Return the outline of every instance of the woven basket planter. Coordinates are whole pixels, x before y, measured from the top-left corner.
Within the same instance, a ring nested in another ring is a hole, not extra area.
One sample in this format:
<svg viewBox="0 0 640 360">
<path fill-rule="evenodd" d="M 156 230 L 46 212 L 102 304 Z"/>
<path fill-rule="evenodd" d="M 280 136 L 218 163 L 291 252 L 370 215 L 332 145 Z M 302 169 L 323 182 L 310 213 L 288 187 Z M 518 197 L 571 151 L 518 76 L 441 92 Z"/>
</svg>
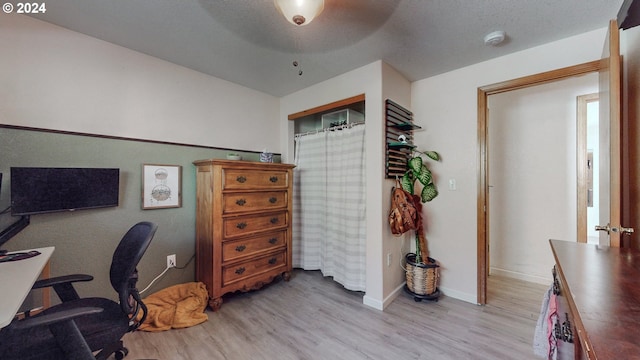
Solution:
<svg viewBox="0 0 640 360">
<path fill-rule="evenodd" d="M 408 290 L 414 294 L 421 295 L 430 295 L 436 293 L 437 289 L 437 283 L 439 275 L 438 271 L 439 265 L 437 265 L 435 260 L 429 257 L 427 264 L 417 263 L 415 262 L 416 254 L 412 253 L 408 253 L 405 257 L 406 263 L 406 281 Z"/>
</svg>

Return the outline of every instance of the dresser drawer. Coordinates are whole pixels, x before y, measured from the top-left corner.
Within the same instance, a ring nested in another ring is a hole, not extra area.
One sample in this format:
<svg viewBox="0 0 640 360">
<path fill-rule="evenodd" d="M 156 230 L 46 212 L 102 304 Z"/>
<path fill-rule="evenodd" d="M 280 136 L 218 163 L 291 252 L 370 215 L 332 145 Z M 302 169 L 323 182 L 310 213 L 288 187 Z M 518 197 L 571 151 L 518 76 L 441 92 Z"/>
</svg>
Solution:
<svg viewBox="0 0 640 360">
<path fill-rule="evenodd" d="M 286 267 L 286 252 L 284 249 L 282 252 L 250 260 L 240 263 L 228 266 L 223 266 L 223 274 L 222 283 L 224 287 L 231 283 L 257 275 L 281 267 Z"/>
<path fill-rule="evenodd" d="M 288 226 L 288 217 L 286 211 L 264 214 L 248 216 L 242 216 L 226 218 L 223 221 L 224 238 L 226 239 L 249 234 L 269 231 Z"/>
<path fill-rule="evenodd" d="M 223 195 L 223 213 L 226 214 L 251 211 L 272 210 L 287 207 L 287 195 L 286 191 L 270 191 L 268 192 L 238 193 L 226 194 Z"/>
<path fill-rule="evenodd" d="M 249 256 L 253 256 L 254 254 L 285 246 L 286 244 L 286 234 L 285 230 L 280 232 L 267 234 L 256 237 L 248 238 L 244 238 L 240 240 L 227 241 L 222 244 L 222 261 L 225 262 Z"/>
<path fill-rule="evenodd" d="M 289 183 L 288 172 L 283 170 L 261 170 L 239 169 L 224 169 L 223 177 L 224 181 L 224 190 L 237 189 L 262 189 L 287 188 Z"/>
</svg>

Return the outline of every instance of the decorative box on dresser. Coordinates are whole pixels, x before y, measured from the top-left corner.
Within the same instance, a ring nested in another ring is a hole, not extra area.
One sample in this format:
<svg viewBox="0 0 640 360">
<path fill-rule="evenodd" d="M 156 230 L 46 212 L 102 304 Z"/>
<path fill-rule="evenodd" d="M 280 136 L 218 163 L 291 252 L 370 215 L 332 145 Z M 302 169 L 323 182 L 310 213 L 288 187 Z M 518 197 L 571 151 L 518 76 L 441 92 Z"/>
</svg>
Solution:
<svg viewBox="0 0 640 360">
<path fill-rule="evenodd" d="M 567 317 L 570 321 L 573 338 L 573 348 L 563 347 L 558 348 L 558 359 L 564 359 L 567 354 L 576 359 L 626 359 L 640 359 L 640 251 L 626 248 L 618 248 L 558 240 L 550 240 L 556 263 L 557 278 L 560 286 L 559 296 L 568 307 L 566 315 L 562 311 L 561 318 Z"/>
<path fill-rule="evenodd" d="M 255 290 L 272 281 L 278 276 L 282 275 L 285 281 L 289 281 L 292 268 L 291 237 L 292 187 L 293 181 L 292 170 L 294 166 L 289 164 L 220 160 L 195 160 L 197 171 L 196 256 L 196 279 L 205 284 L 209 293 L 209 306 L 215 311 L 221 307 L 223 295 L 230 292 Z"/>
</svg>

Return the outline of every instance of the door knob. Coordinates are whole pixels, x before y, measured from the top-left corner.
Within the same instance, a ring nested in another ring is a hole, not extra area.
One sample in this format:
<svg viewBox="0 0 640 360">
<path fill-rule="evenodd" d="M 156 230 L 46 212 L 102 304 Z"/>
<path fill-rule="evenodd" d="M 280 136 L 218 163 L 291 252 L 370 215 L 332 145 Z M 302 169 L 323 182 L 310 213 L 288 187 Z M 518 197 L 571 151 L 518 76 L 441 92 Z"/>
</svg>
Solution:
<svg viewBox="0 0 640 360">
<path fill-rule="evenodd" d="M 634 233 L 634 228 L 628 228 L 620 226 L 621 227 L 611 227 L 610 224 L 605 225 L 607 226 L 596 225 L 595 228 L 596 231 L 606 231 L 608 235 L 610 232 L 617 233 L 615 232 L 619 232 L 622 234 L 631 235 L 629 234 Z"/>
<path fill-rule="evenodd" d="M 595 226 L 595 230 L 598 231 L 606 231 L 607 234 L 609 234 L 611 230 L 610 224 L 605 225 L 607 226 L 597 225 Z"/>
<path fill-rule="evenodd" d="M 632 235 L 630 234 L 634 233 L 634 228 L 626 228 L 621 226 L 619 229 L 619 230 L 621 234 Z"/>
</svg>

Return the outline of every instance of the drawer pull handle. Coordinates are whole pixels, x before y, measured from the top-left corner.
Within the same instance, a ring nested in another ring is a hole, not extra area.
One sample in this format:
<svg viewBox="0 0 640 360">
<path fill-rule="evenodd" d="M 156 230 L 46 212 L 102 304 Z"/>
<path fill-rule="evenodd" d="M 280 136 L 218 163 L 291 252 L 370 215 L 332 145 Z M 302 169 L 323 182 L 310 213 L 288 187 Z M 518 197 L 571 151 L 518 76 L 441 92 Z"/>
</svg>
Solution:
<svg viewBox="0 0 640 360">
<path fill-rule="evenodd" d="M 237 182 L 242 183 L 246 182 L 246 180 L 247 180 L 245 176 L 238 176 L 236 179 Z"/>
<path fill-rule="evenodd" d="M 269 259 L 268 263 L 271 265 L 275 264 L 277 260 L 275 257 L 273 257 Z"/>
<path fill-rule="evenodd" d="M 240 206 L 244 206 L 246 204 L 246 200 L 244 199 L 238 199 L 236 202 L 236 204 Z"/>
<path fill-rule="evenodd" d="M 240 223 L 239 223 L 235 226 L 239 229 L 243 229 L 246 228 L 247 224 L 248 223 L 242 222 Z"/>
<path fill-rule="evenodd" d="M 277 202 L 277 198 L 273 197 L 271 197 L 270 199 L 269 197 L 269 201 L 271 204 L 275 204 Z"/>
<path fill-rule="evenodd" d="M 240 245 L 238 246 L 234 249 L 238 252 L 241 252 L 245 250 L 246 248 L 246 246 L 244 245 Z"/>
<path fill-rule="evenodd" d="M 272 218 L 271 218 L 270 222 L 272 223 L 270 224 L 277 224 L 279 221 L 280 220 L 276 217 Z"/>
<path fill-rule="evenodd" d="M 237 268 L 235 271 L 236 274 L 240 275 L 244 273 L 245 272 L 245 268 L 243 267 L 239 267 L 241 268 Z"/>
<path fill-rule="evenodd" d="M 271 238 L 267 241 L 271 244 L 275 244 L 277 242 L 277 238 Z"/>
<path fill-rule="evenodd" d="M 274 183 L 278 182 L 278 177 L 276 176 L 271 176 L 269 180 L 270 180 L 270 182 Z"/>
</svg>

